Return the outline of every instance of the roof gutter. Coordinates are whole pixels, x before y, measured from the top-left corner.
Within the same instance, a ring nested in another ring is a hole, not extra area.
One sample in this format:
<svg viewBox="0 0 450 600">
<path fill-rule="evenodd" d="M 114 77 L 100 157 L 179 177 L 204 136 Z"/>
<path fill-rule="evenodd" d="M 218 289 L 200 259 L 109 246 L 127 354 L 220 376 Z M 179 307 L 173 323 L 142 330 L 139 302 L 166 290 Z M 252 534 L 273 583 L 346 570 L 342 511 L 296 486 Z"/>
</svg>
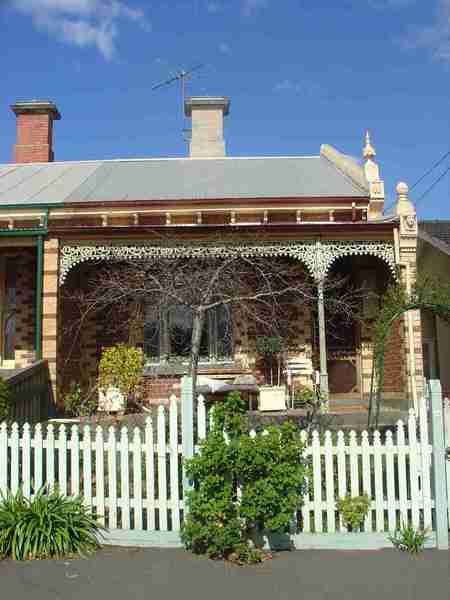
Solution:
<svg viewBox="0 0 450 600">
<path fill-rule="evenodd" d="M 33 208 L 42 209 L 49 209 L 53 208 L 64 207 L 65 203 L 62 202 L 58 203 L 51 203 L 53 204 L 45 203 L 28 204 L 24 203 L 16 203 L 8 204 L 0 203 L 0 210 L 7 209 L 29 209 Z"/>
</svg>

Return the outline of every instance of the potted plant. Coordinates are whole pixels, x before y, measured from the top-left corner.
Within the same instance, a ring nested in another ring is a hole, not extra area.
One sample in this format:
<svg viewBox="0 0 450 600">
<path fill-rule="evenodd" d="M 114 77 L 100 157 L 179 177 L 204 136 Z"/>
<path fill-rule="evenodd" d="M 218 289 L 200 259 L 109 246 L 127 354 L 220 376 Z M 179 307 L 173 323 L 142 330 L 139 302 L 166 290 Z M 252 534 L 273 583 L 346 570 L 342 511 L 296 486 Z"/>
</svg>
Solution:
<svg viewBox="0 0 450 600">
<path fill-rule="evenodd" d="M 142 349 L 123 344 L 119 344 L 113 347 L 103 349 L 99 367 L 98 383 L 99 391 L 99 410 L 110 412 L 124 412 L 126 408 L 129 397 L 135 391 L 142 376 L 144 364 L 144 355 Z"/>
<path fill-rule="evenodd" d="M 282 382 L 284 346 L 283 339 L 279 336 L 260 336 L 256 338 L 256 349 L 259 355 L 263 356 L 266 384 L 260 386 L 259 409 L 263 411 L 285 410 L 286 406 L 286 387 Z"/>
</svg>

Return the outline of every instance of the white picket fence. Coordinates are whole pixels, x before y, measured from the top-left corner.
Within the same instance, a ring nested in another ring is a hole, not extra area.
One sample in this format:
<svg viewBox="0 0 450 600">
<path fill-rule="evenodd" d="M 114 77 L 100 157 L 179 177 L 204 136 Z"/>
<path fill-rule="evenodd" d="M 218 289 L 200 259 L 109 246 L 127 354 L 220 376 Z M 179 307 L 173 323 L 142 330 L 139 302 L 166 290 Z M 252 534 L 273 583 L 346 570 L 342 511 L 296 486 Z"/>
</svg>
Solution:
<svg viewBox="0 0 450 600">
<path fill-rule="evenodd" d="M 26 423 L 21 429 L 15 424 L 10 427 L 3 423 L 0 427 L 0 492 L 23 490 L 25 497 L 32 497 L 43 484 L 72 496 L 80 495 L 105 526 L 110 529 L 164 532 L 178 532 L 183 519 L 182 451 L 179 407 L 176 398 L 171 397 L 169 407 L 158 406 L 156 419 L 147 418 L 145 426 L 132 431 L 84 427 L 81 432 L 77 425 L 55 427 L 51 424 L 44 430 L 39 424 L 33 429 Z M 326 432 L 323 438 L 315 431 L 309 440 L 306 431 L 302 433 L 312 474 L 307 495 L 297 517 L 299 530 L 305 533 L 344 532 L 345 528 L 336 509 L 336 500 L 348 494 L 355 496 L 366 492 L 371 501 L 369 513 L 364 524 L 364 532 L 385 532 L 395 530 L 402 522 L 427 527 L 431 527 L 434 504 L 431 493 L 430 470 L 432 448 L 429 443 L 426 414 L 421 415 L 419 424 L 412 410 L 406 424 L 399 421 L 394 432 L 388 431 L 384 438 L 376 431 L 372 439 L 367 432 L 350 434 Z M 208 421 L 204 399 L 199 397 L 196 408 L 196 445 L 206 436 Z"/>
</svg>

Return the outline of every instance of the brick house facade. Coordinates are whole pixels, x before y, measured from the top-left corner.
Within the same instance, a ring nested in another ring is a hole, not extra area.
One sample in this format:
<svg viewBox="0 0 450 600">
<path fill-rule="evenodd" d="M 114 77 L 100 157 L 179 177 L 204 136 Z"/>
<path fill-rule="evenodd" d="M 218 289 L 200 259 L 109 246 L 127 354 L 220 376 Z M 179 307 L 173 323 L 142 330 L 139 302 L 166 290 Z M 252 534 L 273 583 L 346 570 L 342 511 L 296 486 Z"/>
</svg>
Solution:
<svg viewBox="0 0 450 600">
<path fill-rule="evenodd" d="M 291 331 L 295 348 L 289 359 L 302 366 L 293 375 L 300 384 L 309 385 L 318 371 L 321 385 L 336 407 L 341 399 L 353 399 L 357 405 L 367 401 L 372 370 L 372 341 L 370 325 L 344 329 L 338 342 L 328 336 L 320 289 L 327 277 L 342 274 L 380 294 L 398 273 L 411 286 L 416 272 L 417 222 L 406 184 L 397 185 L 398 201 L 394 215 L 384 216 L 384 188 L 369 135 L 364 148 L 362 164 L 324 144 L 316 157 L 226 157 L 223 120 L 230 110 L 227 98 L 188 98 L 184 112 L 193 119 L 189 158 L 166 159 L 54 162 L 53 122 L 62 118 L 54 103 L 46 101 L 18 102 L 11 107 L 17 118 L 17 139 L 14 148 L 14 163 L 0 165 L 0 250 L 2 314 L 1 365 L 21 367 L 41 357 L 47 360 L 57 396 L 70 380 L 95 379 L 101 348 L 119 339 L 109 339 L 97 318 L 87 321 L 76 341 L 67 330 L 75 310 L 65 298 L 65 290 L 82 285 L 90 269 L 127 254 L 154 261 L 160 252 L 183 250 L 188 257 L 194 248 L 205 248 L 219 233 L 231 230 L 246 251 L 300 262 L 319 289 L 318 307 L 297 306 L 292 316 Z M 420 313 L 407 315 L 393 330 L 388 351 L 384 393 L 386 400 L 399 406 L 413 405 L 421 394 L 423 378 Z M 255 347 L 255 332 L 234 313 L 232 321 L 233 349 L 227 361 L 206 361 L 200 368 L 208 377 L 230 381 L 247 374 L 253 376 L 258 384 L 265 381 Z M 162 363 L 149 365 L 144 376 L 143 392 L 149 402 L 167 397 L 168 393 L 179 389 L 180 372 L 172 372 Z M 8 303 L 14 295 L 12 315 L 5 331 Z M 16 276 L 7 280 L 13 264 Z M 161 230 L 165 240 L 161 247 Z"/>
</svg>

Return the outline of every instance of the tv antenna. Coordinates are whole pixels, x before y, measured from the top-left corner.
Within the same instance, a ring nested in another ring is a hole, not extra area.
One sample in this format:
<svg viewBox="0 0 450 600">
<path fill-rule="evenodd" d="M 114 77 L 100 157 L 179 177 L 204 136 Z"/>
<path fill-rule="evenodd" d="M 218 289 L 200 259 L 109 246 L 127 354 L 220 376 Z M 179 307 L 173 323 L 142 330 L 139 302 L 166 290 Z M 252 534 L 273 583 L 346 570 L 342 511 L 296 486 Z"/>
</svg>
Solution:
<svg viewBox="0 0 450 600">
<path fill-rule="evenodd" d="M 182 113 L 184 117 L 184 104 L 186 93 L 186 82 L 191 78 L 193 73 L 198 70 L 204 67 L 204 64 L 199 64 L 186 71 L 183 69 L 179 70 L 176 74 L 165 80 L 158 83 L 152 87 L 152 91 L 156 90 L 160 88 L 169 86 L 175 82 L 180 81 L 181 87 Z"/>
</svg>

